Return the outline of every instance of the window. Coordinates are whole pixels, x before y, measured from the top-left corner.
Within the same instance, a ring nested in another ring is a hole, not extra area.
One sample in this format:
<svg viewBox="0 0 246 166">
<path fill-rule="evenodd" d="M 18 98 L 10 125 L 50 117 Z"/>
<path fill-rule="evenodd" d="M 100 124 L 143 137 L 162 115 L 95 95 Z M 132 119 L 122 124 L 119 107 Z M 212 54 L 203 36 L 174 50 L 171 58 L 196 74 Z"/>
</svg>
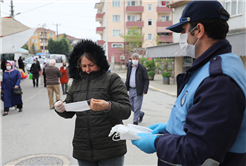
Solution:
<svg viewBox="0 0 246 166">
<path fill-rule="evenodd" d="M 151 26 L 152 26 L 152 19 L 148 19 L 148 25 Z"/>
<path fill-rule="evenodd" d="M 34 36 L 37 36 L 37 32 L 36 33 L 35 31 Z"/>
<path fill-rule="evenodd" d="M 52 37 L 55 35 L 53 33 L 49 33 L 49 36 Z"/>
<path fill-rule="evenodd" d="M 148 4 L 148 11 L 152 11 L 152 6 L 153 8 L 152 4 Z"/>
<path fill-rule="evenodd" d="M 120 0 L 112 0 L 112 7 L 120 7 Z"/>
<path fill-rule="evenodd" d="M 127 15 L 127 21 L 136 21 L 136 19 L 135 15 Z"/>
<path fill-rule="evenodd" d="M 34 46 L 34 50 L 37 50 L 37 46 Z"/>
<path fill-rule="evenodd" d="M 225 8 L 228 12 L 229 14 L 233 16 L 234 15 L 238 15 L 243 13 L 243 0 L 229 0 L 225 1 Z"/>
<path fill-rule="evenodd" d="M 114 29 L 113 32 L 113 36 L 115 37 L 120 36 L 121 30 Z"/>
<path fill-rule="evenodd" d="M 161 21 L 169 21 L 169 16 L 161 16 Z"/>
<path fill-rule="evenodd" d="M 120 15 L 113 15 L 113 22 L 120 22 Z"/>
<path fill-rule="evenodd" d="M 33 43 L 37 43 L 37 39 L 33 39 L 32 41 Z"/>
<path fill-rule="evenodd" d="M 112 46 L 112 48 L 123 48 L 125 46 L 121 43 L 113 43 Z"/>
<path fill-rule="evenodd" d="M 158 0 L 158 6 L 166 7 L 170 2 L 168 1 Z"/>
<path fill-rule="evenodd" d="M 136 1 L 127 1 L 127 6 L 136 6 Z"/>
<path fill-rule="evenodd" d="M 152 39 L 152 34 L 148 34 L 148 40 L 151 41 Z"/>
</svg>

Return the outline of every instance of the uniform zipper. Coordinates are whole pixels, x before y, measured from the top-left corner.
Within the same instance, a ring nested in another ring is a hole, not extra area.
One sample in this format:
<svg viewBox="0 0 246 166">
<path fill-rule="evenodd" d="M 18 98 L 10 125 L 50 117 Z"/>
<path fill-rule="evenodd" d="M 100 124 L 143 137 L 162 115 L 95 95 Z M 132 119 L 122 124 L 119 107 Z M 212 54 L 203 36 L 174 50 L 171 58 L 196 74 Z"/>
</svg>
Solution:
<svg viewBox="0 0 246 166">
<path fill-rule="evenodd" d="M 91 153 L 91 158 L 93 162 L 94 160 L 94 153 L 92 141 L 91 137 L 90 122 L 89 115 L 89 111 L 87 111 L 87 119 L 88 129 L 88 133 L 90 142 L 91 150 L 92 148 Z M 89 95 L 90 83 L 91 79 L 89 74 L 88 77 L 88 84 L 87 91 L 86 100 L 89 100 Z"/>
</svg>

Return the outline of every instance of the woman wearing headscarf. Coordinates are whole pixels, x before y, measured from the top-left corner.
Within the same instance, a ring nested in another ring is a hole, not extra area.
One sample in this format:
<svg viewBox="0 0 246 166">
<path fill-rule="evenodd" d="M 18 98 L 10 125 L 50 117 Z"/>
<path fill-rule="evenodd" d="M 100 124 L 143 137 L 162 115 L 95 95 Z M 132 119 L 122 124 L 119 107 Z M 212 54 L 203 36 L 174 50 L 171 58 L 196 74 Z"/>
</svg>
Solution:
<svg viewBox="0 0 246 166">
<path fill-rule="evenodd" d="M 14 64 L 11 62 L 7 62 L 6 65 L 6 69 L 4 73 L 3 72 L 3 77 L 1 91 L 5 92 L 4 93 L 4 111 L 3 116 L 4 116 L 8 115 L 9 109 L 9 108 L 15 106 L 16 104 L 18 109 L 19 107 L 19 112 L 22 112 L 22 104 L 23 106 L 22 100 L 22 96 L 13 94 L 13 90 L 19 87 L 20 87 L 21 75 L 19 71 L 14 68 Z"/>
<path fill-rule="evenodd" d="M 69 103 L 90 100 L 90 109 L 82 112 L 67 112 L 62 100 L 55 103 L 55 111 L 62 117 L 67 118 L 71 118 L 76 114 L 75 132 L 73 142 L 73 157 L 77 159 L 80 166 L 88 166 L 92 165 L 95 166 L 108 165 L 123 166 L 124 162 L 124 155 L 126 152 L 126 143 L 124 140 L 118 141 L 114 141 L 108 136 L 112 127 L 118 124 L 123 124 L 122 120 L 128 119 L 131 113 L 131 108 L 126 88 L 120 77 L 115 73 L 107 72 L 109 65 L 102 47 L 90 40 L 81 40 L 74 48 L 70 56 L 69 65 L 69 74 L 72 79 L 73 77 L 73 82 L 68 92 L 64 102 Z"/>
<path fill-rule="evenodd" d="M 63 61 L 63 66 L 60 67 L 60 71 L 62 75 L 62 78 L 61 76 L 60 81 L 62 89 L 63 94 L 64 96 L 67 92 L 67 84 L 69 80 L 68 74 L 68 70 L 66 65 L 66 61 Z"/>
<path fill-rule="evenodd" d="M 21 68 L 23 71 L 24 72 L 25 72 L 23 60 L 21 56 L 20 56 L 18 60 L 18 65 L 20 70 Z"/>
</svg>

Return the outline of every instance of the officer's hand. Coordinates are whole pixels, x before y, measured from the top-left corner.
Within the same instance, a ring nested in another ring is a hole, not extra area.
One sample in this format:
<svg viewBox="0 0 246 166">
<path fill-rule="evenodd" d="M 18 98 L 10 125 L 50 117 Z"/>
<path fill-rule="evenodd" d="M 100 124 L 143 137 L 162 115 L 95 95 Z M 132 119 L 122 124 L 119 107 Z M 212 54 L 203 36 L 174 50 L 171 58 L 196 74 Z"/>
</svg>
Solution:
<svg viewBox="0 0 246 166">
<path fill-rule="evenodd" d="M 155 138 L 156 140 L 157 136 L 149 133 L 138 133 L 138 136 L 142 137 L 142 139 L 136 140 L 132 140 L 132 144 L 138 147 L 138 148 L 146 153 L 152 153 L 156 152 L 156 150 L 154 146 Z"/>
<path fill-rule="evenodd" d="M 153 130 L 152 133 L 153 134 L 164 134 L 164 133 L 166 129 L 167 123 L 158 123 L 153 125 L 152 125 L 147 128 L 149 128 Z"/>
<path fill-rule="evenodd" d="M 64 102 L 62 101 L 57 101 L 54 106 L 54 107 L 56 111 L 61 113 L 65 111 L 65 109 Z"/>
</svg>

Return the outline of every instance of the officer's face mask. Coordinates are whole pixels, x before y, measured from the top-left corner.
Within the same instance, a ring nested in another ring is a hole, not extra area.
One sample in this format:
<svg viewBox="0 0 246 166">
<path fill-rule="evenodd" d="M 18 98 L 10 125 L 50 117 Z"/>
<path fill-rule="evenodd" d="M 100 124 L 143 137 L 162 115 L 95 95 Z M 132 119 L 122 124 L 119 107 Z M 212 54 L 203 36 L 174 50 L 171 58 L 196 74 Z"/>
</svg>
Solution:
<svg viewBox="0 0 246 166">
<path fill-rule="evenodd" d="M 198 27 L 194 27 L 189 33 L 184 33 L 180 35 L 180 39 L 179 43 L 181 50 L 182 54 L 185 55 L 189 56 L 193 58 L 195 58 L 195 46 L 199 40 L 199 38 L 194 45 L 188 44 L 187 42 L 188 38 L 188 34 L 195 30 Z"/>
</svg>

